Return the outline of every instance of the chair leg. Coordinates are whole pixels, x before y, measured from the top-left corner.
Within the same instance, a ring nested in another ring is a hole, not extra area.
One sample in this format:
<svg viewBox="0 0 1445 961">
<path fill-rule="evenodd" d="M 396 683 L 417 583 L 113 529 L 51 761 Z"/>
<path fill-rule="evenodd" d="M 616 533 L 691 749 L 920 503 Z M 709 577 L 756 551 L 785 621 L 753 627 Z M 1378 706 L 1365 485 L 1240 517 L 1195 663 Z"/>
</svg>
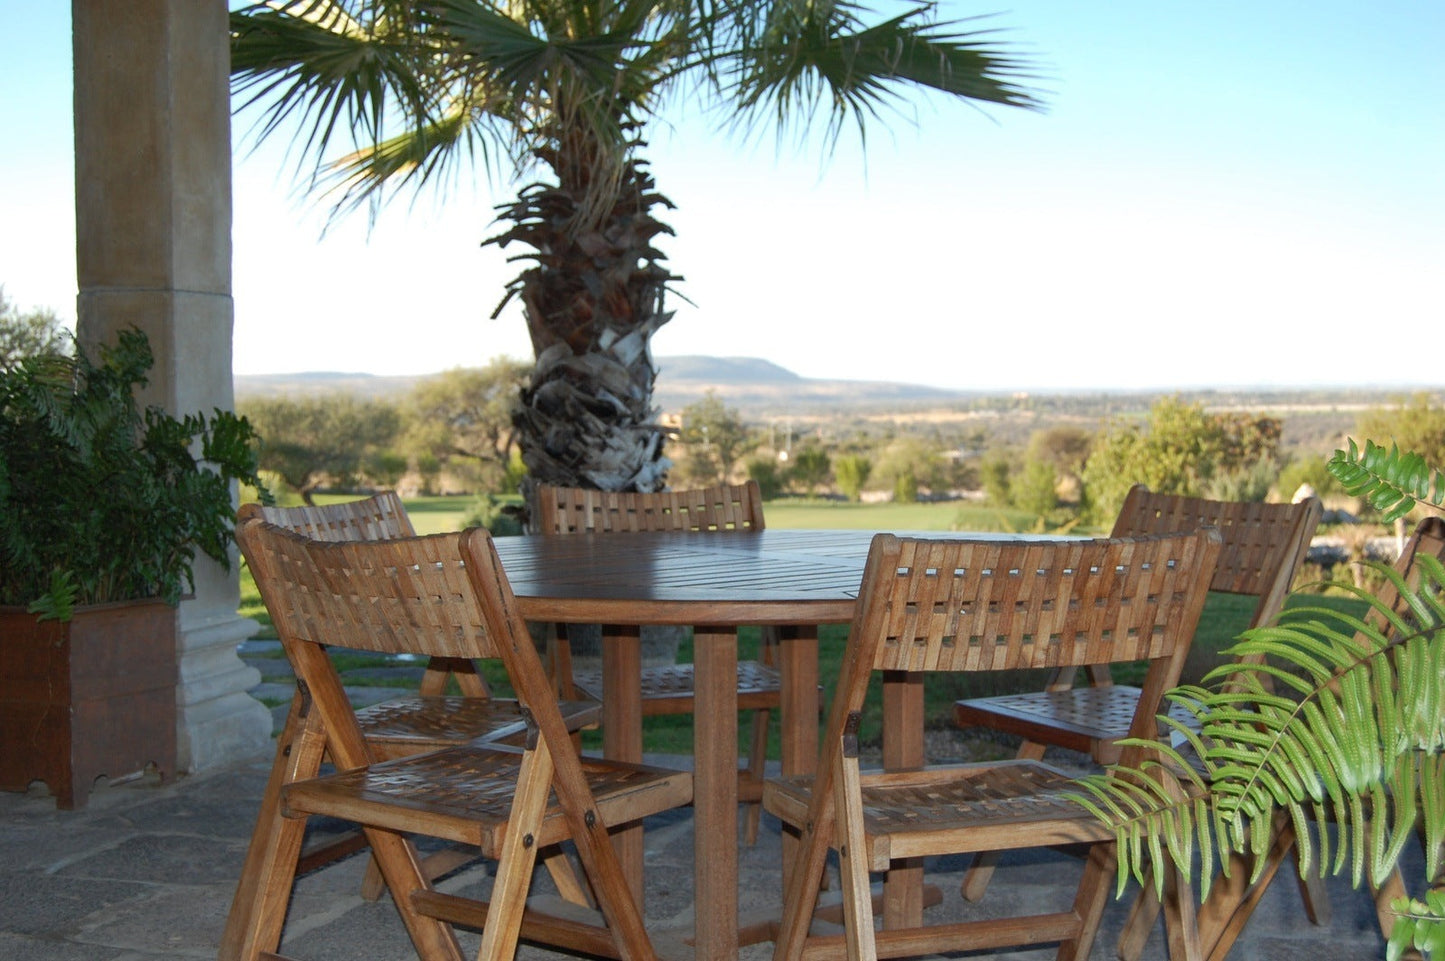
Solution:
<svg viewBox="0 0 1445 961">
<path fill-rule="evenodd" d="M 429 883 L 467 863 L 476 860 L 480 855 L 459 847 L 434 852 L 422 859 L 422 873 Z M 385 883 L 374 857 L 369 859 L 363 880 L 361 895 L 366 901 L 377 901 L 385 891 Z"/>
<path fill-rule="evenodd" d="M 465 696 L 483 698 L 491 696 L 486 683 L 473 660 L 462 658 L 438 658 L 430 659 L 419 686 L 419 693 L 424 696 L 440 696 L 446 694 L 449 680 L 455 679 L 460 693 Z"/>
<path fill-rule="evenodd" d="M 1266 864 L 1257 880 L 1249 884 L 1250 866 L 1246 858 L 1240 857 L 1232 858 L 1230 879 L 1219 878 L 1212 887 L 1209 897 L 1199 910 L 1198 925 L 1201 943 L 1211 961 L 1226 958 L 1281 866 L 1288 860 L 1296 842 L 1293 824 L 1281 813 L 1276 816 L 1274 840 L 1266 855 Z"/>
<path fill-rule="evenodd" d="M 866 856 L 860 793 L 860 780 L 857 758 L 841 759 L 840 779 L 835 799 L 835 817 L 837 824 L 841 892 L 845 919 L 845 938 L 848 961 L 872 961 L 877 958 L 877 951 L 870 880 Z"/>
<path fill-rule="evenodd" d="M 759 709 L 754 711 L 751 743 L 746 777 L 750 785 L 755 785 L 760 789 L 765 777 L 766 757 L 770 711 L 766 709 Z M 745 843 L 750 846 L 756 843 L 760 829 L 761 813 L 761 800 L 746 800 L 745 805 L 746 811 L 745 815 L 744 834 Z"/>
<path fill-rule="evenodd" d="M 572 860 L 562 848 L 554 847 L 540 851 L 539 856 L 563 899 L 571 903 L 591 908 L 596 908 L 596 900 L 590 888 L 579 874 L 579 870 Z"/>
<path fill-rule="evenodd" d="M 512 805 L 508 830 L 499 857 L 478 959 L 511 959 L 515 953 L 525 906 L 525 901 L 537 855 L 537 846 L 531 841 L 540 826 L 552 785 L 553 758 L 543 745 L 525 752 Z"/>
<path fill-rule="evenodd" d="M 431 961 L 463 961 L 460 946 L 449 924 L 419 913 L 410 895 L 414 892 L 428 889 L 415 848 L 402 833 L 367 826 L 364 831 L 391 894 L 393 904 L 403 920 L 418 955 Z"/>
<path fill-rule="evenodd" d="M 1170 961 L 1198 961 L 1202 956 L 1201 936 L 1195 910 L 1192 888 L 1184 879 L 1181 871 L 1171 863 L 1166 869 L 1163 897 L 1166 921 L 1166 939 Z"/>
<path fill-rule="evenodd" d="M 1300 895 L 1307 916 L 1312 923 L 1318 926 L 1325 926 L 1331 923 L 1332 911 L 1324 879 L 1313 873 L 1306 875 L 1299 872 L 1297 862 L 1294 867 Z"/>
<path fill-rule="evenodd" d="M 1228 877 L 1220 875 L 1212 884 L 1209 898 L 1198 912 L 1196 923 L 1202 948 L 1208 958 L 1220 961 L 1227 956 L 1278 870 L 1288 860 L 1294 870 L 1306 912 L 1313 924 L 1328 924 L 1330 915 L 1328 899 L 1321 879 L 1316 875 L 1301 875 L 1295 860 L 1289 856 L 1294 844 L 1293 827 L 1281 816 L 1276 823 L 1275 839 L 1268 854 L 1265 870 L 1254 884 L 1249 884 L 1250 866 L 1243 857 L 1232 858 Z M 1147 874 L 1145 882 L 1133 905 L 1120 937 L 1117 954 L 1121 961 L 1138 961 L 1160 908 Z"/>
<path fill-rule="evenodd" d="M 317 775 L 325 749 L 325 739 L 318 712 L 312 711 L 310 701 L 298 691 L 293 697 L 288 717 L 277 743 L 277 752 L 260 806 L 259 813 L 220 944 L 218 961 L 254 961 L 278 947 L 304 836 L 306 819 L 285 817 L 281 812 L 281 790 L 288 783 Z"/>
<path fill-rule="evenodd" d="M 1139 961 L 1151 930 L 1160 913 L 1161 904 L 1153 882 L 1152 867 L 1144 872 L 1141 886 L 1131 906 L 1119 938 L 1116 954 L 1120 961 Z"/>
<path fill-rule="evenodd" d="M 1166 917 L 1166 943 L 1170 961 L 1200 961 L 1204 956 L 1194 907 L 1192 888 L 1185 882 L 1182 871 L 1171 863 L 1166 869 L 1162 906 L 1152 881 L 1152 870 L 1144 879 L 1143 887 L 1132 908 L 1120 941 L 1118 956 L 1126 961 L 1139 958 L 1152 925 L 1162 908 Z M 1082 925 L 1079 939 L 1061 945 L 1058 959 L 1071 961 L 1087 957 L 1096 938 L 1118 852 L 1113 844 L 1095 844 L 1090 849 L 1075 908 Z"/>
<path fill-rule="evenodd" d="M 835 816 L 831 805 L 822 809 L 817 823 L 802 826 L 795 846 L 796 856 L 783 864 L 783 911 L 773 954 L 774 961 L 788 961 L 801 957 L 817 905 L 818 895 L 823 885 L 830 838 L 834 829 Z M 786 825 L 784 831 L 785 837 L 792 828 Z"/>
<path fill-rule="evenodd" d="M 567 637 L 566 624 L 549 624 L 548 649 L 549 672 L 557 694 L 562 700 L 574 700 L 577 696 L 573 678 L 573 668 L 570 645 Z"/>
</svg>

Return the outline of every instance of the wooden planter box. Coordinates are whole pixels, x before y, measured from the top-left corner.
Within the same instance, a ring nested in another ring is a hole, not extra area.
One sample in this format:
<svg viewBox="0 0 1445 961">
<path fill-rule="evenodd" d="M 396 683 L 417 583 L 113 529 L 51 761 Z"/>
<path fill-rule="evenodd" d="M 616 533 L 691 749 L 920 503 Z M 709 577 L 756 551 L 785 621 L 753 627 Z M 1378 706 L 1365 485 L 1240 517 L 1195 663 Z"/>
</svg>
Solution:
<svg viewBox="0 0 1445 961">
<path fill-rule="evenodd" d="M 84 807 L 96 777 L 118 778 L 154 766 L 162 778 L 173 775 L 176 763 L 176 609 L 157 600 L 81 607 L 70 622 L 40 621 L 20 608 L 0 607 L 0 790 L 25 791 L 34 780 L 44 780 L 62 810 Z"/>
</svg>

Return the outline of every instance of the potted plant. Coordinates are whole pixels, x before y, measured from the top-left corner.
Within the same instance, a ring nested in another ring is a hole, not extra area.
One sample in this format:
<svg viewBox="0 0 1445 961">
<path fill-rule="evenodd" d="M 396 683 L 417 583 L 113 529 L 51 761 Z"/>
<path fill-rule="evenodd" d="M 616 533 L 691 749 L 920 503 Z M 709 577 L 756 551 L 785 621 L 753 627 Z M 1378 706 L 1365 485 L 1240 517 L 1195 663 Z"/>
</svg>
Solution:
<svg viewBox="0 0 1445 961">
<path fill-rule="evenodd" d="M 1445 958 L 1445 567 L 1434 555 L 1416 554 L 1416 580 L 1407 583 L 1390 566 L 1370 564 L 1385 586 L 1380 592 L 1350 588 L 1369 608 L 1363 619 L 1301 598 L 1278 623 L 1244 632 L 1232 655 L 1266 655 L 1267 665 L 1227 664 L 1205 677 L 1206 686 L 1183 686 L 1165 696 L 1190 714 L 1190 723 L 1162 717 L 1174 733 L 1174 745 L 1156 745 L 1159 758 L 1112 780 L 1096 776 L 1082 779 L 1080 802 L 1117 831 L 1120 889 L 1130 873 L 1143 881 L 1151 861 L 1166 852 L 1188 880 L 1196 856 L 1201 862 L 1201 898 L 1208 898 L 1215 864 L 1225 867 L 1239 854 L 1252 864 L 1251 884 L 1266 866 L 1280 825 L 1291 828 L 1302 873 L 1351 870 L 1354 885 L 1381 886 L 1395 870 L 1405 845 L 1418 835 L 1425 843 L 1424 879 L 1417 879 L 1413 895 L 1394 899 L 1389 906 L 1395 920 L 1387 944 L 1390 961 L 1412 948 L 1428 957 Z M 1419 505 L 1438 509 L 1445 501 L 1445 474 L 1414 453 L 1352 441 L 1329 462 L 1329 469 L 1350 495 L 1367 498 L 1389 524 Z M 1155 885 L 1163 883 L 1164 871 L 1154 871 Z"/>
<path fill-rule="evenodd" d="M 148 342 L 139 330 L 127 330 L 93 362 L 80 351 L 29 356 L 0 371 L 0 744 L 0 790 L 25 790 L 33 780 L 45 780 L 63 808 L 82 806 L 97 775 L 126 775 L 152 764 L 164 775 L 175 766 L 175 605 L 192 585 L 192 566 L 200 552 L 229 567 L 234 510 L 232 481 L 254 484 L 268 498 L 258 478 L 250 423 L 224 410 L 175 418 L 156 406 L 142 410 L 134 397 L 154 361 Z"/>
</svg>

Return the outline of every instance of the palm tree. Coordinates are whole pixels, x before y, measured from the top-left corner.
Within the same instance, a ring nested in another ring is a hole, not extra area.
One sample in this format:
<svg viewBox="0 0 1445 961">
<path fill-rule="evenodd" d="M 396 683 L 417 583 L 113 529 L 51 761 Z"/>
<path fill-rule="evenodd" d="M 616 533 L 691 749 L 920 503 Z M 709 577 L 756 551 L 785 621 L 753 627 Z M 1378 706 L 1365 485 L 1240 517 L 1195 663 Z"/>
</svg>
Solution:
<svg viewBox="0 0 1445 961">
<path fill-rule="evenodd" d="M 537 361 L 515 417 L 522 456 L 533 482 L 647 492 L 663 487 L 668 464 L 651 403 L 654 378 L 649 339 L 670 317 L 664 298 L 676 280 L 653 241 L 670 230 L 653 212 L 668 206 L 642 160 L 647 126 L 670 96 L 702 109 L 718 108 L 746 134 L 764 125 L 805 137 L 822 120 L 827 147 L 851 124 L 860 135 L 909 89 L 926 88 L 965 100 L 1036 109 L 1038 102 L 1025 86 L 1027 63 L 990 44 L 990 31 L 969 21 L 937 21 L 935 0 L 923 0 L 887 18 L 844 0 L 272 0 L 232 12 L 232 79 L 241 105 L 262 107 L 262 138 L 296 123 L 301 154 L 314 166 L 310 187 L 334 192 L 338 209 L 383 198 L 385 191 L 443 181 L 461 164 L 476 162 L 494 176 L 504 172 L 524 182 L 515 201 L 498 209 L 506 228 L 486 243 L 526 245 L 525 269 L 509 284 L 498 310 L 516 296 L 524 312 Z"/>
</svg>

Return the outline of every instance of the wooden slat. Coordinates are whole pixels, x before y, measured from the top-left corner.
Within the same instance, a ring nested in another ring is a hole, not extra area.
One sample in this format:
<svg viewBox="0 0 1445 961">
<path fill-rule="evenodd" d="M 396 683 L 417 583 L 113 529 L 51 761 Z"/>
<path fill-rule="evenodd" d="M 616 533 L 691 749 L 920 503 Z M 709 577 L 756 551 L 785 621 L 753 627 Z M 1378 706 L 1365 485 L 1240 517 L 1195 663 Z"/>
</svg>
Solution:
<svg viewBox="0 0 1445 961">
<path fill-rule="evenodd" d="M 580 909 L 574 904 L 540 896 L 529 899 L 520 924 L 520 939 L 549 944 L 567 951 L 617 959 L 619 954 L 599 912 Z M 433 890 L 413 892 L 412 900 L 420 912 L 446 922 L 484 930 L 490 911 L 486 903 Z"/>
</svg>

